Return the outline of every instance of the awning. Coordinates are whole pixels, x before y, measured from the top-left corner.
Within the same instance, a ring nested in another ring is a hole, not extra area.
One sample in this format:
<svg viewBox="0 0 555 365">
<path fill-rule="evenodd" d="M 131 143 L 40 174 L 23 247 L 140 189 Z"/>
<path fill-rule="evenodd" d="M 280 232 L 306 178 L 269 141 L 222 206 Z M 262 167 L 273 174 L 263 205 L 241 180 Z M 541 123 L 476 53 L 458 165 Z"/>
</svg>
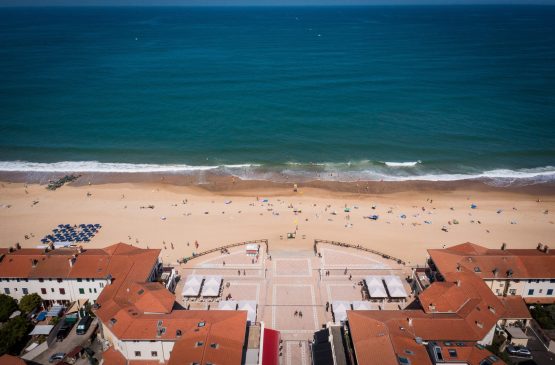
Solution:
<svg viewBox="0 0 555 365">
<path fill-rule="evenodd" d="M 237 306 L 237 302 L 235 301 L 220 301 L 218 305 L 218 309 L 221 310 L 236 310 Z"/>
<path fill-rule="evenodd" d="M 384 280 L 388 290 L 391 297 L 398 298 L 404 298 L 408 296 L 406 291 L 401 280 L 398 276 L 392 275 L 388 275 L 383 277 L 383 281 Z"/>
<path fill-rule="evenodd" d="M 247 244 L 246 247 L 246 251 L 249 252 L 258 252 L 259 250 L 259 245 L 255 244 Z"/>
<path fill-rule="evenodd" d="M 266 328 L 264 328 L 263 338 L 262 359 L 262 365 L 279 365 L 279 348 L 280 334 L 278 331 Z"/>
<path fill-rule="evenodd" d="M 52 325 L 36 325 L 33 329 L 29 335 L 49 335 L 52 330 L 54 326 Z"/>
<path fill-rule="evenodd" d="M 247 320 L 253 323 L 256 321 L 256 305 L 257 307 L 256 301 L 250 301 L 244 300 L 246 301 L 239 301 L 238 304 L 238 310 L 245 310 L 248 312 L 247 315 Z"/>
<path fill-rule="evenodd" d="M 370 296 L 370 297 L 375 298 L 385 298 L 387 297 L 387 293 L 383 284 L 381 276 L 373 275 L 372 276 L 368 276 L 364 279 L 366 283 Z"/>
<path fill-rule="evenodd" d="M 52 306 L 48 312 L 47 311 L 46 317 L 57 317 L 63 311 L 64 307 L 65 306 L 59 305 L 56 305 Z"/>
<path fill-rule="evenodd" d="M 332 304 L 332 308 L 335 319 L 335 322 L 338 323 L 346 320 L 347 316 L 346 312 L 347 310 L 351 310 L 350 302 L 344 301 L 333 301 Z"/>
<path fill-rule="evenodd" d="M 68 309 L 67 314 L 78 312 L 78 310 L 84 306 L 88 301 L 88 299 L 79 299 L 78 301 L 74 302 L 73 302 L 72 306 Z"/>
<path fill-rule="evenodd" d="M 219 296 L 219 286 L 218 288 L 213 286 L 204 286 L 202 290 L 202 294 L 200 294 L 204 297 L 215 297 Z"/>
<path fill-rule="evenodd" d="M 370 303 L 366 301 L 354 301 L 352 302 L 353 308 L 353 310 L 373 310 L 375 309 L 373 305 Z"/>
<path fill-rule="evenodd" d="M 529 337 L 523 332 L 521 328 L 513 326 L 506 326 L 505 329 L 511 336 L 512 338 L 517 339 L 528 339 Z"/>
</svg>

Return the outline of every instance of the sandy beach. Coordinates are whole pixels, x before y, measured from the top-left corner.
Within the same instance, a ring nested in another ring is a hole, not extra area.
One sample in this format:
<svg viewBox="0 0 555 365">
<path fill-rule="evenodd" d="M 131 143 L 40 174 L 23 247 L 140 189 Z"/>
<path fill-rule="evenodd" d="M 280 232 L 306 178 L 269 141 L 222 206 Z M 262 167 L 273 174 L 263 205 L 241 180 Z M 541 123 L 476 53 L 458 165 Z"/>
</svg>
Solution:
<svg viewBox="0 0 555 365">
<path fill-rule="evenodd" d="M 125 242 L 142 247 L 162 248 L 162 259 L 169 263 L 195 252 L 236 242 L 257 239 L 269 239 L 272 250 L 310 250 L 314 239 L 326 239 L 359 244 L 403 259 L 410 265 L 424 265 L 427 248 L 437 248 L 469 241 L 493 248 L 505 243 L 512 248 L 533 248 L 540 242 L 555 247 L 555 196 L 552 187 L 539 185 L 537 189 L 501 189 L 475 185 L 429 184 L 425 186 L 370 183 L 317 183 L 300 185 L 297 193 L 293 192 L 292 185 L 225 180 L 206 185 L 176 184 L 171 177 L 153 178 L 149 181 L 124 182 L 122 177 L 100 183 L 90 176 L 78 180 L 77 184 L 50 191 L 43 184 L 6 181 L 0 184 L 0 246 L 7 247 L 20 243 L 22 247 L 34 247 L 59 224 L 100 223 L 103 229 L 85 247 L 103 247 L 116 242 Z M 287 239 L 287 233 L 296 232 L 296 239 Z M 364 218 L 372 215 L 379 215 L 377 220 Z"/>
</svg>

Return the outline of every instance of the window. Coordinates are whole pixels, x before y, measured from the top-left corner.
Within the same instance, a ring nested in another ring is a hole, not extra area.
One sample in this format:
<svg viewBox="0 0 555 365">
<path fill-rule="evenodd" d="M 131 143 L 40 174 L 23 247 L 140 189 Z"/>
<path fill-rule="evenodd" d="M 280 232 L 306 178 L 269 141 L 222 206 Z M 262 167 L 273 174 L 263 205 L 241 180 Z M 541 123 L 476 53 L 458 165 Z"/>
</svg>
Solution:
<svg viewBox="0 0 555 365">
<path fill-rule="evenodd" d="M 4 288 L 5 295 L 6 294 L 8 294 L 9 296 L 10 292 L 9 288 Z"/>
<path fill-rule="evenodd" d="M 79 288 L 79 294 L 85 294 L 84 288 Z"/>
<path fill-rule="evenodd" d="M 539 294 L 542 294 L 543 290 L 544 289 L 539 289 Z"/>
<path fill-rule="evenodd" d="M 102 288 L 104 287 L 104 283 L 100 283 L 99 285 L 101 289 Z"/>
<path fill-rule="evenodd" d="M 211 343 L 210 346 L 212 349 L 216 349 L 220 346 L 216 343 Z"/>
<path fill-rule="evenodd" d="M 456 349 L 448 349 L 449 356 L 453 358 L 457 358 L 458 357 Z"/>
<path fill-rule="evenodd" d="M 534 293 L 534 289 L 529 289 L 528 291 L 528 295 L 533 295 Z"/>
<path fill-rule="evenodd" d="M 202 341 L 198 341 L 198 343 L 197 341 L 195 347 L 199 347 L 203 346 L 204 343 Z"/>
<path fill-rule="evenodd" d="M 45 288 L 41 288 L 41 293 L 43 294 L 47 294 L 47 292 Z"/>
<path fill-rule="evenodd" d="M 549 283 L 550 282 L 551 283 L 555 283 L 555 279 L 550 279 Z"/>
<path fill-rule="evenodd" d="M 157 357 L 158 356 L 157 351 L 151 351 L 151 356 L 153 357 Z"/>
<path fill-rule="evenodd" d="M 83 279 L 79 278 L 78 277 L 77 282 L 82 282 L 82 280 Z"/>
<path fill-rule="evenodd" d="M 17 277 L 16 282 L 20 282 L 20 279 L 18 278 Z"/>
<path fill-rule="evenodd" d="M 64 281 L 60 278 L 58 278 L 57 281 L 58 283 L 62 283 Z"/>
<path fill-rule="evenodd" d="M 94 289 L 94 293 L 97 293 L 97 289 L 95 287 Z"/>
<path fill-rule="evenodd" d="M 553 295 L 553 289 L 548 289 L 546 294 L 549 296 Z"/>
<path fill-rule="evenodd" d="M 28 279 L 23 279 L 24 282 L 28 282 Z"/>
<path fill-rule="evenodd" d="M 516 295 L 516 289 L 509 289 L 509 293 L 512 295 Z"/>
<path fill-rule="evenodd" d="M 54 288 L 51 288 L 51 292 L 53 293 L 54 292 Z"/>
<path fill-rule="evenodd" d="M 538 279 L 537 278 L 536 283 L 539 283 L 541 281 Z"/>
<path fill-rule="evenodd" d="M 90 279 L 88 278 L 85 279 L 87 280 L 85 281 L 90 282 Z"/>
<path fill-rule="evenodd" d="M 63 288 L 59 288 L 59 291 L 61 295 L 65 295 L 65 289 Z"/>
<path fill-rule="evenodd" d="M 92 293 L 92 289 L 90 287 L 89 289 L 89 293 Z"/>
<path fill-rule="evenodd" d="M 28 289 L 26 288 L 22 288 L 22 291 L 24 295 L 27 295 L 28 293 Z"/>
<path fill-rule="evenodd" d="M 40 278 L 39 281 L 40 282 L 44 282 L 44 279 Z"/>
<path fill-rule="evenodd" d="M 140 351 L 136 351 L 134 352 L 135 356 L 136 357 L 141 357 L 141 352 Z"/>
</svg>

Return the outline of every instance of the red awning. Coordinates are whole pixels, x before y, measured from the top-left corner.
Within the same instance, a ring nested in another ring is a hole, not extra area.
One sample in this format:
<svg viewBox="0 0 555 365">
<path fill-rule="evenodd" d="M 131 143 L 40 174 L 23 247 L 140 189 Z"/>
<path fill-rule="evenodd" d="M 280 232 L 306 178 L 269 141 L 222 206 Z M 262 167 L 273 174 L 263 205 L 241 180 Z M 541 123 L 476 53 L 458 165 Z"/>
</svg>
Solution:
<svg viewBox="0 0 555 365">
<path fill-rule="evenodd" d="M 272 329 L 265 328 L 263 336 L 263 348 L 262 365 L 279 365 L 279 352 L 280 336 L 280 332 Z"/>
</svg>

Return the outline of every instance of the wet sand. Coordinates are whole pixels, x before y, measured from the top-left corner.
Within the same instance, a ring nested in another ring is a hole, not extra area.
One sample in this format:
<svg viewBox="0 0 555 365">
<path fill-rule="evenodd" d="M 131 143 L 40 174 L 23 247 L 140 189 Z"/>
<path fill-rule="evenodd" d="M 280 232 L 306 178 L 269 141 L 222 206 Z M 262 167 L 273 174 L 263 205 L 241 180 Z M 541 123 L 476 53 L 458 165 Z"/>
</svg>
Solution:
<svg viewBox="0 0 555 365">
<path fill-rule="evenodd" d="M 175 175 L 150 175 L 147 180 L 136 175 L 96 175 L 83 176 L 74 183 L 53 191 L 47 190 L 43 184 L 20 182 L 15 175 L 0 184 L 0 245 L 5 248 L 18 242 L 24 247 L 34 247 L 59 224 L 100 223 L 103 227 L 93 241 L 82 244 L 86 247 L 102 247 L 120 241 L 144 247 L 163 248 L 162 259 L 172 262 L 193 252 L 251 239 L 269 239 L 272 249 L 295 250 L 310 250 L 314 239 L 326 239 L 360 244 L 401 258 L 413 265 L 424 263 L 427 248 L 434 248 L 470 241 L 497 248 L 503 243 L 514 248 L 533 248 L 540 242 L 555 247 L 555 198 L 554 189 L 547 185 L 526 187 L 496 188 L 480 183 L 387 183 L 383 182 L 333 183 L 313 182 L 299 185 L 298 193 L 293 192 L 292 183 L 275 183 L 239 180 L 221 176 L 202 184 Z M 288 233 L 297 232 L 296 239 L 286 239 Z M 364 217 L 376 214 L 380 218 L 375 221 Z M 195 250 L 194 241 L 200 244 Z"/>
</svg>

